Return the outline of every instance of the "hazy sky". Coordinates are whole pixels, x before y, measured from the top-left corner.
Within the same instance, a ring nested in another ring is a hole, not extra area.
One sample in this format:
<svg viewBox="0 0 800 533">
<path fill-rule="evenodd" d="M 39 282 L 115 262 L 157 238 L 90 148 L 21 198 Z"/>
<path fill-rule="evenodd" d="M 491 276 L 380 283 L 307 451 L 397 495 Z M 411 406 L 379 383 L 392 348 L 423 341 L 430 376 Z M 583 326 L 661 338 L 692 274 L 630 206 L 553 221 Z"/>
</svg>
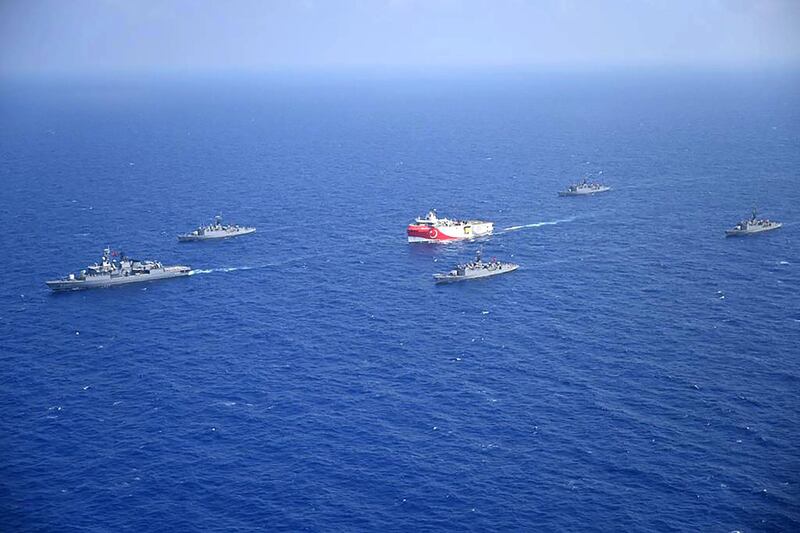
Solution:
<svg viewBox="0 0 800 533">
<path fill-rule="evenodd" d="M 800 0 L 279 0 L 0 0 L 0 73 L 31 72 L 93 72 L 143 70 L 180 70 L 387 67 L 407 68 L 538 67 L 572 69 L 625 66 L 748 67 L 762 65 L 800 65 Z"/>
</svg>

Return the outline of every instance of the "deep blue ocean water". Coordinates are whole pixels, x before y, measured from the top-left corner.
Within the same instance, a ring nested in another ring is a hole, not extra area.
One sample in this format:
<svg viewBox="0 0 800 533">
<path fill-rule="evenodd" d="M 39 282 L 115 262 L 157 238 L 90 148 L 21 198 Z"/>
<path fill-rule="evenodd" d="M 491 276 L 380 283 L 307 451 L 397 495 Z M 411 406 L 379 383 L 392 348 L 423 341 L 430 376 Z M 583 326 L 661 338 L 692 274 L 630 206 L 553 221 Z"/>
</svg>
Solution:
<svg viewBox="0 0 800 533">
<path fill-rule="evenodd" d="M 0 89 L 0 195 L 2 273 L 0 312 L 0 531 L 35 531 L 371 531 L 798 531 L 800 527 L 800 75 L 764 72 L 736 74 L 456 74 L 425 78 L 304 76 L 215 78 L 6 81 Z M 138 257 L 190 265 L 200 271 L 187 279 L 53 296 L 42 282 L 93 263 L 106 244 Z M 408 245 L 404 226 L 433 206 L 443 215 L 493 219 L 499 232 L 478 244 Z M 522 264 L 517 273 L 479 282 L 435 287 L 431 275 L 469 257 L 477 250 Z M 259 228 L 254 236 L 219 243 L 179 244 L 174 237 L 217 214 Z M 743 239 L 724 239 L 724 231 L 753 208 L 786 224 L 776 232 Z M 584 175 L 600 172 L 614 192 L 590 198 L 557 198 L 556 191 Z"/>
</svg>

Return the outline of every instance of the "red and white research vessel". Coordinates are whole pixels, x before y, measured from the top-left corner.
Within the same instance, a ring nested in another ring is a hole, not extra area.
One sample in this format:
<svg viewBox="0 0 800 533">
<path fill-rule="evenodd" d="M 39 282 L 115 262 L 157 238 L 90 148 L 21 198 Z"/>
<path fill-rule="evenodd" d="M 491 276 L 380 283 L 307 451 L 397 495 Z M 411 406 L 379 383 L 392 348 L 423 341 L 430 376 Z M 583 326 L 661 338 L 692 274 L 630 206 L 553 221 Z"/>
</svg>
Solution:
<svg viewBox="0 0 800 533">
<path fill-rule="evenodd" d="M 425 218 L 418 218 L 407 227 L 408 242 L 412 243 L 423 242 L 446 242 L 470 239 L 491 235 L 493 231 L 493 222 L 474 220 L 464 221 L 438 217 L 435 209 L 431 209 Z"/>
</svg>

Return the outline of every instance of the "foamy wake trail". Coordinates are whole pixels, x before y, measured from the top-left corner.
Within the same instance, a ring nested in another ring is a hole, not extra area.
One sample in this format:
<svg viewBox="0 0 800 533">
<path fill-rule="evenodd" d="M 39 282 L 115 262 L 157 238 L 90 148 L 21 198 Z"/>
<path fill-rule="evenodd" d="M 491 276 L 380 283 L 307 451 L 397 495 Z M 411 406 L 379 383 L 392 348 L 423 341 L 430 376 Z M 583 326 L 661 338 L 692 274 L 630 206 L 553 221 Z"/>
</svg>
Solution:
<svg viewBox="0 0 800 533">
<path fill-rule="evenodd" d="M 252 270 L 257 269 L 268 268 L 274 266 L 273 264 L 266 264 L 264 265 L 248 266 L 236 267 L 232 267 L 209 269 L 196 269 L 192 270 L 190 275 L 202 274 L 215 273 L 226 273 L 230 272 Z"/>
<path fill-rule="evenodd" d="M 267 268 L 273 265 L 261 265 L 259 266 L 251 266 L 235 267 L 231 267 L 218 269 L 215 271 L 222 272 L 232 272 L 237 271 L 250 270 L 262 268 Z"/>
<path fill-rule="evenodd" d="M 546 221 L 523 225 L 509 227 L 504 229 L 505 232 L 520 230 L 520 229 L 533 228 L 552 225 L 574 221 L 577 217 L 572 217 L 565 219 L 560 219 L 552 221 Z"/>
</svg>

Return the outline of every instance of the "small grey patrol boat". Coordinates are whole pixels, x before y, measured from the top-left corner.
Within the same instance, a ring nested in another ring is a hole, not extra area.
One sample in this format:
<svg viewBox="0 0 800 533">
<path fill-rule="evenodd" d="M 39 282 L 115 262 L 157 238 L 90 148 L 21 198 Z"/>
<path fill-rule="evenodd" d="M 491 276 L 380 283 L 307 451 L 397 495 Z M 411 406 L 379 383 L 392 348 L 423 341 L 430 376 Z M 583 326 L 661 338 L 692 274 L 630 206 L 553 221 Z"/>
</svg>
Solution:
<svg viewBox="0 0 800 533">
<path fill-rule="evenodd" d="M 105 248 L 101 262 L 89 266 L 77 274 L 72 273 L 65 277 L 57 280 L 46 281 L 47 286 L 54 291 L 68 291 L 84 289 L 106 287 L 141 282 L 187 276 L 191 274 L 191 268 L 187 266 L 165 266 L 157 261 L 142 261 L 125 257 L 122 253 L 112 252 L 109 248 Z M 119 260 L 115 259 L 119 255 Z"/>
<path fill-rule="evenodd" d="M 437 283 L 445 283 L 465 280 L 480 279 L 507 273 L 515 271 L 519 268 L 518 264 L 503 262 L 493 259 L 487 262 L 482 260 L 480 251 L 478 251 L 475 260 L 469 263 L 457 266 L 448 273 L 442 273 L 434 274 L 434 278 Z"/>
<path fill-rule="evenodd" d="M 582 182 L 572 185 L 571 185 L 564 190 L 559 192 L 559 196 L 582 196 L 605 192 L 611 190 L 611 187 L 598 183 L 589 183 L 585 177 Z"/>
<path fill-rule="evenodd" d="M 178 240 L 182 242 L 222 239 L 250 234 L 256 231 L 256 227 L 223 224 L 221 216 L 217 215 L 214 220 L 213 223 L 199 227 L 190 233 L 182 234 L 178 236 Z"/>
<path fill-rule="evenodd" d="M 765 219 L 758 219 L 756 209 L 754 208 L 750 219 L 741 221 L 731 229 L 726 231 L 726 236 L 741 236 L 755 234 L 780 228 L 782 223 Z"/>
</svg>

